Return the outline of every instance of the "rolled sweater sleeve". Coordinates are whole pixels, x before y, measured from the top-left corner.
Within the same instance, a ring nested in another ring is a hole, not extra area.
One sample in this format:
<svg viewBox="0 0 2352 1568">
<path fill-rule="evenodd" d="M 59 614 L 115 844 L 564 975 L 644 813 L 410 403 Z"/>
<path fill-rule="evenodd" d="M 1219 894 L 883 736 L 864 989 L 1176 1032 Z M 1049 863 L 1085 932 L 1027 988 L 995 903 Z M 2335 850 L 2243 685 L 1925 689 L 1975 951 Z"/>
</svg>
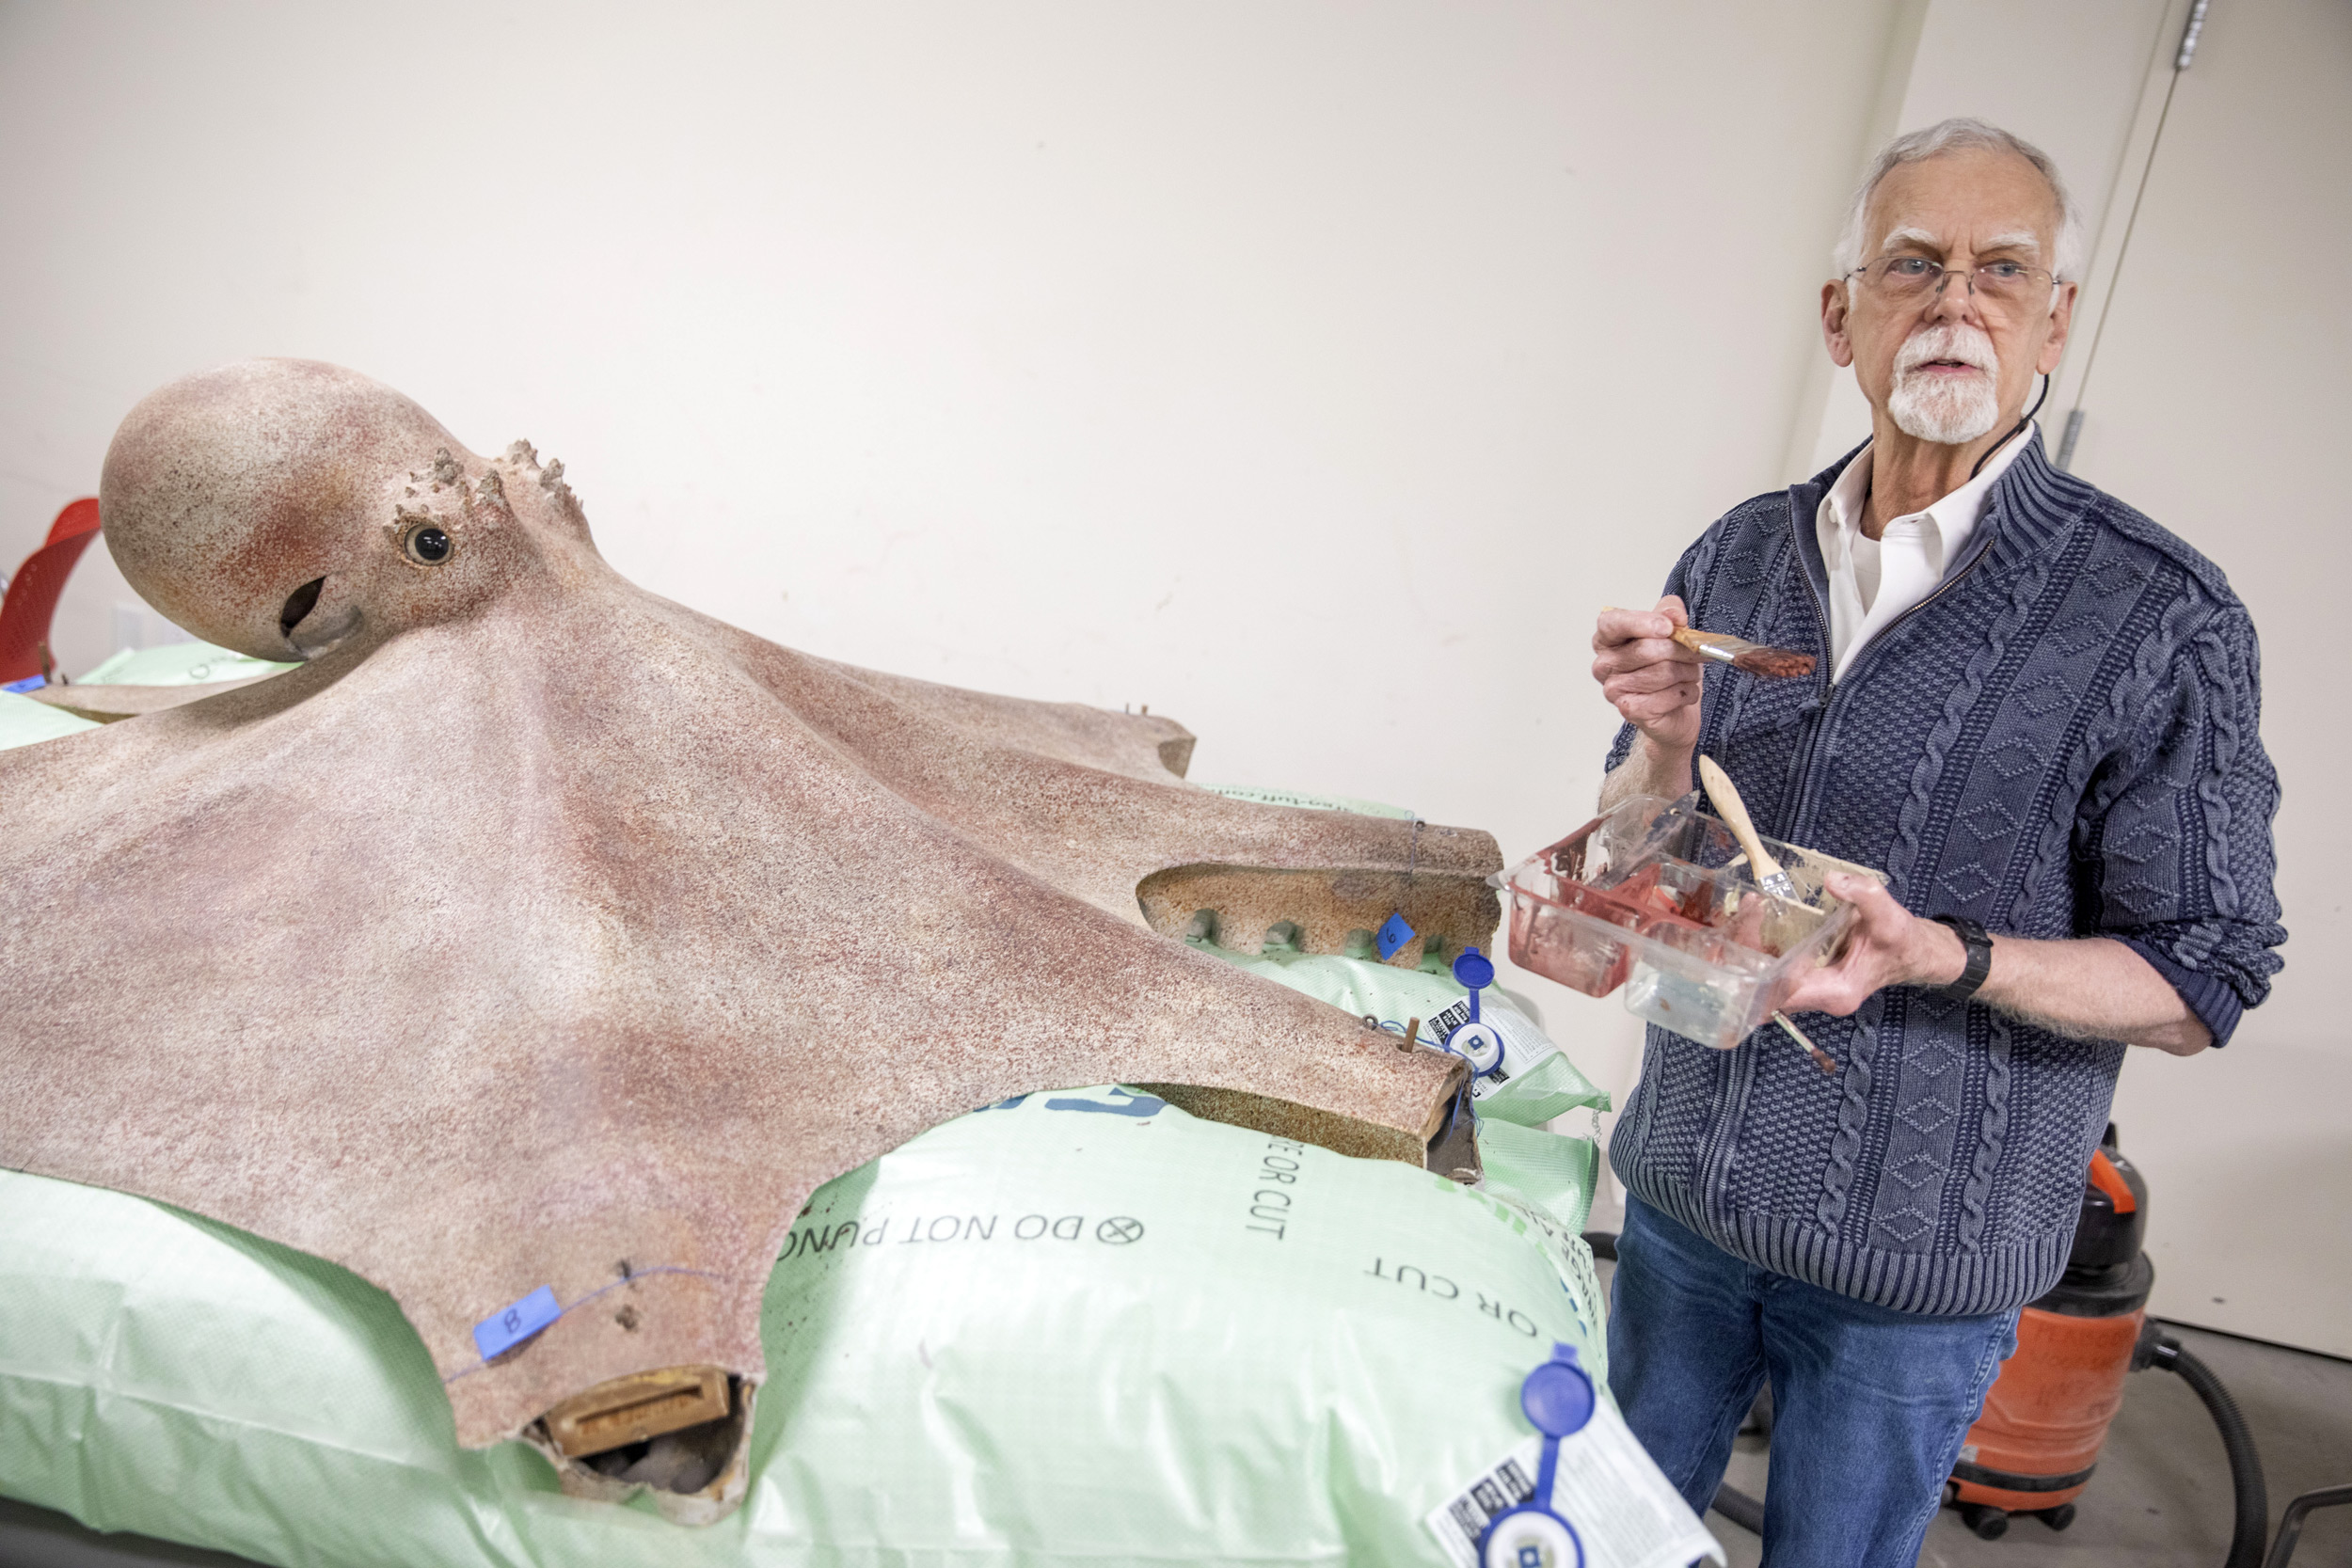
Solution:
<svg viewBox="0 0 2352 1568">
<path fill-rule="evenodd" d="M 2158 971 L 2220 1045 L 2227 1042 L 2246 1008 L 2263 1002 L 2282 961 L 2273 950 L 2286 938 L 2274 888 L 2275 854 L 2271 825 L 2280 797 L 2277 775 L 2260 739 L 2259 646 L 2244 608 L 2231 603 L 2176 648 L 2169 675 L 2153 692 L 2127 744 L 2108 760 L 2085 800 L 2086 827 L 2081 842 L 2090 891 L 2088 932 L 2122 940 Z"/>
</svg>

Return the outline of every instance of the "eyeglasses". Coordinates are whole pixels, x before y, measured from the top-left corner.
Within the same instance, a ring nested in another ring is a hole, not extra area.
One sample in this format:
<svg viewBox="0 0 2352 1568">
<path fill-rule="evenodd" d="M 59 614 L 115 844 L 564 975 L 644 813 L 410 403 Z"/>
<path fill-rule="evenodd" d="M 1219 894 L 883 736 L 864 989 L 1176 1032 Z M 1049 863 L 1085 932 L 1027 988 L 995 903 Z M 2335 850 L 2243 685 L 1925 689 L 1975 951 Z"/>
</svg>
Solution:
<svg viewBox="0 0 2352 1568">
<path fill-rule="evenodd" d="M 1881 259 L 1845 276 L 1862 276 L 1873 289 L 1898 304 L 1915 303 L 1941 294 L 1947 280 L 1956 277 L 1966 281 L 1970 293 L 1985 306 L 2002 310 L 2038 304 L 2037 293 L 2043 295 L 2058 282 L 2052 272 L 2009 260 L 1994 261 L 1974 269 L 1943 267 L 1923 256 L 1900 255 Z"/>
</svg>

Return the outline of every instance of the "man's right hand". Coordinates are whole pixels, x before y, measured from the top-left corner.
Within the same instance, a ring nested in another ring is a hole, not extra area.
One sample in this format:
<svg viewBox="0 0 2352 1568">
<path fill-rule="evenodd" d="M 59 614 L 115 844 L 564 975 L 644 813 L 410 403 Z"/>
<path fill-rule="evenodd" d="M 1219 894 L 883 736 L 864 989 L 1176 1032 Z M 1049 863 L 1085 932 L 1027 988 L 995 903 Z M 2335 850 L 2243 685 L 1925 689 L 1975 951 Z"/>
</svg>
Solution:
<svg viewBox="0 0 2352 1568">
<path fill-rule="evenodd" d="M 1650 611 L 1606 610 L 1599 615 L 1592 642 L 1597 656 L 1591 671 L 1607 699 L 1650 743 L 1657 763 L 1681 761 L 1687 770 L 1688 755 L 1698 740 L 1703 666 L 1696 655 L 1670 639 L 1675 628 L 1689 626 L 1686 608 L 1678 596 L 1667 595 Z"/>
</svg>

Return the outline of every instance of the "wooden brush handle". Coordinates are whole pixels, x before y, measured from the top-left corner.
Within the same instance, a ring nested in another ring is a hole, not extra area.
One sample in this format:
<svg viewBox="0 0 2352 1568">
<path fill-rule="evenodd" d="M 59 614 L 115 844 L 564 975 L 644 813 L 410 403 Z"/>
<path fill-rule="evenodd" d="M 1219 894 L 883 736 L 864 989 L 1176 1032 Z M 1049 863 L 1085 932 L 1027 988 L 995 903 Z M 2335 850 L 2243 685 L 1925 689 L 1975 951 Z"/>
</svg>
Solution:
<svg viewBox="0 0 2352 1568">
<path fill-rule="evenodd" d="M 1702 659 L 1727 664 L 1737 663 L 1740 650 L 1753 646 L 1744 640 L 1719 633 L 1707 632 L 1686 626 L 1677 628 L 1672 635 L 1672 640 L 1700 656 Z"/>
<path fill-rule="evenodd" d="M 1702 754 L 1697 759 L 1698 769 L 1708 799 L 1749 857 L 1756 879 L 1759 883 L 1782 871 L 1777 862 L 1766 851 L 1735 784 L 1712 758 Z"/>
<path fill-rule="evenodd" d="M 1707 632 L 1685 626 L 1675 627 L 1670 636 L 1676 642 L 1705 657 L 1729 662 L 1734 652 L 1727 644 L 1745 646 L 1744 641 L 1724 634 Z M 1623 612 L 1619 607 L 1603 605 L 1603 612 Z"/>
</svg>

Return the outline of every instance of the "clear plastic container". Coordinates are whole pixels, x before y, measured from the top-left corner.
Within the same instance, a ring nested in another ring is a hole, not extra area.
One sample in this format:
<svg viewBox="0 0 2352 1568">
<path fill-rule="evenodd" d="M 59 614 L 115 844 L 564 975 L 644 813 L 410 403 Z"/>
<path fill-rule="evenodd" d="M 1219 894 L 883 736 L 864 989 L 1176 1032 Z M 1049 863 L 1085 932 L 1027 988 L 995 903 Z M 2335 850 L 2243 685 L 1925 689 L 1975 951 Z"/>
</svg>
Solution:
<svg viewBox="0 0 2352 1568">
<path fill-rule="evenodd" d="M 1497 879 L 1510 906 L 1509 953 L 1518 965 L 1590 995 L 1604 996 L 1624 986 L 1628 1010 L 1684 1037 L 1717 1048 L 1730 1049 L 1769 1020 L 1801 974 L 1836 955 L 1853 918 L 1853 909 L 1823 890 L 1823 874 L 1839 870 L 1885 881 L 1878 871 L 1771 839 L 1762 841 L 1799 891 L 1796 902 L 1776 898 L 1758 888 L 1746 856 L 1725 825 L 1701 811 L 1695 792 L 1675 802 L 1654 797 L 1631 798 Z"/>
</svg>

